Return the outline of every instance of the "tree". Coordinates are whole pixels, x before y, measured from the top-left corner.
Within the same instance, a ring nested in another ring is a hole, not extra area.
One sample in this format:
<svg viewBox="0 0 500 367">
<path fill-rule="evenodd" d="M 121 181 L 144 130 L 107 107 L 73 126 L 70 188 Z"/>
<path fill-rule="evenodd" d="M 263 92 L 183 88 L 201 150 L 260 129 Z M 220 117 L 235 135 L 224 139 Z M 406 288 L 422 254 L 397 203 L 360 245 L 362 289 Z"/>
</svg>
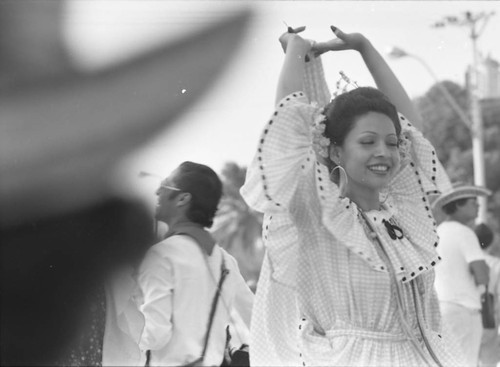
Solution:
<svg viewBox="0 0 500 367">
<path fill-rule="evenodd" d="M 437 85 L 433 85 L 424 96 L 417 98 L 415 102 L 424 120 L 423 133 L 429 139 L 436 149 L 438 157 L 445 168 L 451 180 L 473 183 L 473 161 L 471 133 L 452 108 Z M 486 186 L 494 193 L 488 201 L 489 222 L 498 234 L 500 227 L 500 147 L 498 143 L 500 139 L 500 99 L 490 98 L 481 101 L 482 114 L 484 129 L 484 152 L 486 179 Z M 464 111 L 468 110 L 467 92 L 459 85 L 445 80 L 441 85 L 446 88 L 458 104 Z"/>
<path fill-rule="evenodd" d="M 212 228 L 212 233 L 220 245 L 235 257 L 238 262 L 242 275 L 250 286 L 254 288 L 257 282 L 259 275 L 264 253 L 264 248 L 261 237 L 262 227 L 262 214 L 255 211 L 248 206 L 242 197 L 239 191 L 245 181 L 246 169 L 233 162 L 227 162 L 223 168 L 221 173 L 224 193 Z"/>
<path fill-rule="evenodd" d="M 416 103 L 424 120 L 423 132 L 429 139 L 434 146 L 439 159 L 445 165 L 451 157 L 452 152 L 458 150 L 462 152 L 470 149 L 472 145 L 470 131 L 450 105 L 438 86 L 434 84 L 424 96 L 417 99 Z M 465 111 L 467 110 L 467 94 L 465 90 L 453 82 L 445 81 L 442 85 Z"/>
</svg>

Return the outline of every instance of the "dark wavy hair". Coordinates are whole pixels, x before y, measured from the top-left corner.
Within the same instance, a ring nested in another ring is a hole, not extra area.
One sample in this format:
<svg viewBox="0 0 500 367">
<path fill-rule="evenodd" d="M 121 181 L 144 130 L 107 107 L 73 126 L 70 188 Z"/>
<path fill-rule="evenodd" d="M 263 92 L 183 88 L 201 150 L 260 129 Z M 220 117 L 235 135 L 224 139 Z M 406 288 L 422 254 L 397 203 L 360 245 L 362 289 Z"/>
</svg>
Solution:
<svg viewBox="0 0 500 367">
<path fill-rule="evenodd" d="M 342 94 L 337 97 L 325 107 L 324 113 L 327 119 L 325 132 L 325 136 L 329 138 L 334 145 L 342 146 L 347 135 L 352 130 L 357 119 L 358 118 L 370 112 L 377 112 L 388 116 L 394 124 L 398 138 L 401 130 L 397 109 L 382 92 L 372 87 L 360 87 Z"/>
<path fill-rule="evenodd" d="M 455 213 L 458 209 L 458 207 L 464 206 L 471 197 L 466 198 L 458 199 L 457 199 L 442 206 L 442 211 L 447 215 L 451 215 Z"/>
<path fill-rule="evenodd" d="M 401 132 L 401 127 L 397 110 L 395 106 L 390 101 L 387 96 L 377 89 L 370 87 L 360 87 L 350 91 L 339 95 L 324 108 L 323 113 L 326 117 L 326 125 L 324 135 L 330 139 L 332 145 L 342 146 L 348 133 L 353 129 L 358 118 L 370 112 L 377 112 L 388 116 L 394 124 L 398 138 Z M 332 177 L 333 181 L 339 183 L 339 172 L 332 171 L 337 165 L 337 164 L 328 158 L 327 163 L 329 170 L 333 172 Z"/>
<path fill-rule="evenodd" d="M 216 173 L 209 167 L 205 165 L 187 161 L 179 166 L 173 180 L 175 185 L 184 192 L 190 193 L 192 197 L 189 208 L 186 214 L 189 220 L 208 228 L 212 226 L 214 217 L 216 213 L 222 194 L 222 182 Z"/>
</svg>

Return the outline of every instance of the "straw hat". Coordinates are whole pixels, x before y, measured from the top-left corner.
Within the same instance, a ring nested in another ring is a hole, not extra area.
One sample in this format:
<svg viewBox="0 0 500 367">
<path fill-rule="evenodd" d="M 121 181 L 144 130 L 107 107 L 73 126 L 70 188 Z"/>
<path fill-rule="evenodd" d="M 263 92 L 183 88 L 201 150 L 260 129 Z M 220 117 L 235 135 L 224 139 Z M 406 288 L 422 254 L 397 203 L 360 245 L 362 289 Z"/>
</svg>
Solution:
<svg viewBox="0 0 500 367">
<path fill-rule="evenodd" d="M 460 199 L 477 197 L 480 196 L 489 196 L 492 192 L 488 189 L 483 187 L 477 186 L 460 184 L 456 184 L 450 191 L 443 193 L 434 201 L 432 205 L 434 209 L 441 209 L 445 205 L 452 202 Z"/>
</svg>

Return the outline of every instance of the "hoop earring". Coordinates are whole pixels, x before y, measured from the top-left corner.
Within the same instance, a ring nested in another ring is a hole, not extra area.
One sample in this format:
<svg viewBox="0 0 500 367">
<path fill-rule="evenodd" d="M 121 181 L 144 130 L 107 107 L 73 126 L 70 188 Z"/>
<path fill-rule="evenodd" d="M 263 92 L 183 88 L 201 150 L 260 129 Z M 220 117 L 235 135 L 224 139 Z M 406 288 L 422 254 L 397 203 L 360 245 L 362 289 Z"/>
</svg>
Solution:
<svg viewBox="0 0 500 367">
<path fill-rule="evenodd" d="M 343 198 L 345 195 L 348 183 L 348 177 L 344 168 L 340 165 L 336 165 L 331 171 L 330 174 L 330 178 L 333 182 L 334 181 L 334 177 L 333 176 L 335 172 L 335 170 L 339 169 L 339 180 L 338 185 L 340 193 L 339 192 L 339 197 Z"/>
</svg>

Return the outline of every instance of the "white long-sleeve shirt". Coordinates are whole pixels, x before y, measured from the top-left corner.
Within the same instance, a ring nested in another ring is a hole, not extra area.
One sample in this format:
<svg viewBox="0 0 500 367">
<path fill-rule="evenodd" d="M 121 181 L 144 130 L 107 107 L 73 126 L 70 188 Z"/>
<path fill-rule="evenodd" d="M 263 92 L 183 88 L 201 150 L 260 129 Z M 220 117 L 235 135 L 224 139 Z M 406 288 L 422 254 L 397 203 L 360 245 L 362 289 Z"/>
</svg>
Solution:
<svg viewBox="0 0 500 367">
<path fill-rule="evenodd" d="M 472 229 L 456 221 L 445 221 L 437 227 L 437 233 L 440 239 L 437 250 L 443 260 L 436 268 L 435 288 L 440 302 L 445 302 L 457 304 L 472 310 L 480 310 L 481 306 L 480 299 L 482 288 L 476 284 L 469 267 L 470 263 L 480 260 L 485 260 L 485 256 L 481 248 L 477 237 Z"/>
<path fill-rule="evenodd" d="M 110 276 L 106 285 L 106 323 L 104 335 L 102 355 L 102 366 L 144 366 L 145 362 L 145 356 L 139 349 L 138 342 L 145 324 L 144 316 L 138 308 L 135 299 L 139 294 L 136 280 L 133 275 L 135 271 L 129 267 L 120 268 Z"/>
<path fill-rule="evenodd" d="M 199 246 L 191 237 L 184 235 L 174 235 L 155 245 L 149 250 L 140 268 L 138 281 L 144 297 L 141 310 L 145 317 L 145 326 L 139 345 L 142 351 L 151 350 L 150 365 L 182 365 L 197 359 L 201 355 L 210 312 L 217 284 L 220 277 L 221 261 L 224 256 L 226 267 L 229 272 L 222 286 L 222 293 L 217 306 L 203 365 L 221 365 L 226 339 L 226 327 L 230 322 L 230 314 L 232 310 L 238 312 L 245 324 L 249 327 L 253 300 L 253 295 L 240 273 L 236 260 L 216 244 L 211 255 L 206 257 Z"/>
</svg>

